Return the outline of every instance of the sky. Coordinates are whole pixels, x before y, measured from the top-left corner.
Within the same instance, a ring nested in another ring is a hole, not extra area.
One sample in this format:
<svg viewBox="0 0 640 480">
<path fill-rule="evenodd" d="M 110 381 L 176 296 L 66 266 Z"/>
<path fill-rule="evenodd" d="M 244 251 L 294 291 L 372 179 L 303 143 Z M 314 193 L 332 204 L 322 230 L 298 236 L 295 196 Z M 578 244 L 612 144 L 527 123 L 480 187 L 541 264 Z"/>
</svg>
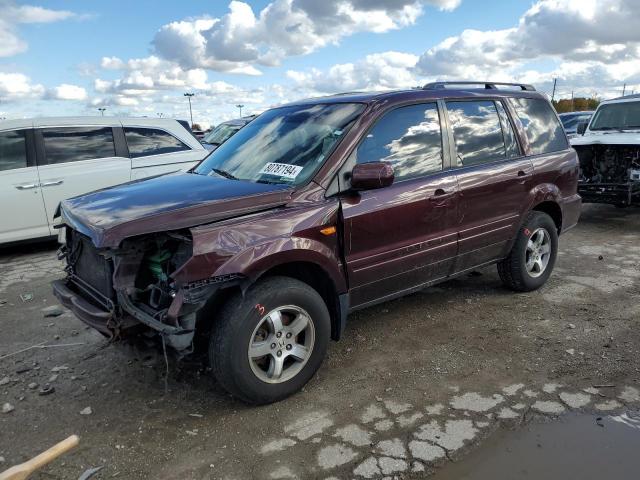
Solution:
<svg viewBox="0 0 640 480">
<path fill-rule="evenodd" d="M 348 91 L 408 89 L 435 80 L 483 80 L 533 83 L 539 90 L 552 94 L 553 80 L 557 79 L 556 98 L 583 96 L 608 98 L 635 91 L 640 92 L 640 0 L 264 0 L 122 1 L 50 0 L 40 3 L 0 0 L 0 118 L 99 114 L 129 116 L 160 116 L 190 119 L 186 92 L 193 93 L 193 121 L 206 127 L 238 116 L 238 105 L 244 105 L 243 114 L 259 113 L 270 107 L 303 98 Z"/>
</svg>

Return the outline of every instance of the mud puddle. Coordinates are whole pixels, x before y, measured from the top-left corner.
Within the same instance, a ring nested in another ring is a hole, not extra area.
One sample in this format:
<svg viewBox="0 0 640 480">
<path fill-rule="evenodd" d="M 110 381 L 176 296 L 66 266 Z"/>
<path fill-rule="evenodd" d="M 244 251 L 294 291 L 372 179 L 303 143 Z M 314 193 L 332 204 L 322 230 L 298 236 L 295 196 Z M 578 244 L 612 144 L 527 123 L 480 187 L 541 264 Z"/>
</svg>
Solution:
<svg viewBox="0 0 640 480">
<path fill-rule="evenodd" d="M 501 478 L 516 479 L 559 479 L 578 478 L 582 480 L 599 479 L 627 479 L 640 478 L 640 412 L 629 412 L 618 415 L 604 416 L 582 414 L 572 415 L 547 423 L 533 423 L 518 431 L 503 432 L 461 461 L 446 466 L 434 477 L 438 480 L 493 480 Z"/>
</svg>

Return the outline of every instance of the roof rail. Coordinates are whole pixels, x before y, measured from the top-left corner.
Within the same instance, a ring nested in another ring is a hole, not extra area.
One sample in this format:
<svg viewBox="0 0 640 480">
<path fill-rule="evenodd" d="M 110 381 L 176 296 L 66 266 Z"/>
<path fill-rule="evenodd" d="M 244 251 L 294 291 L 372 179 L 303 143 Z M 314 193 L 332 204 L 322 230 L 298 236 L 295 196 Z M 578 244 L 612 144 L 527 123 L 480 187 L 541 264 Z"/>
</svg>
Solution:
<svg viewBox="0 0 640 480">
<path fill-rule="evenodd" d="M 494 82 L 468 81 L 444 81 L 442 82 L 434 82 L 426 84 L 422 88 L 425 90 L 445 89 L 449 85 L 483 85 L 483 89 L 498 89 L 498 86 L 506 86 L 517 87 L 524 91 L 537 91 L 532 85 L 526 84 L 516 83 Z"/>
</svg>

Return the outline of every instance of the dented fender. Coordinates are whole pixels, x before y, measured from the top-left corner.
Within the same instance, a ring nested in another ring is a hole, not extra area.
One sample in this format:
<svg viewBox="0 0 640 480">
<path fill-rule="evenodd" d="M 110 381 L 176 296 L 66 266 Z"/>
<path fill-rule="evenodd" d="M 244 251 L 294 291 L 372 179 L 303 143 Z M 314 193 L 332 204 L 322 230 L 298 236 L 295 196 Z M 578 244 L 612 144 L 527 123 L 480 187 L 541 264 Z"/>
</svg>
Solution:
<svg viewBox="0 0 640 480">
<path fill-rule="evenodd" d="M 339 203 L 337 199 L 328 199 L 320 203 L 292 205 L 230 221 L 192 228 L 193 248 L 192 257 L 171 275 L 178 285 L 231 275 L 242 275 L 252 282 L 269 269 L 282 265 L 295 262 L 308 262 L 322 268 L 332 280 L 338 293 L 347 291 L 346 280 L 340 253 Z M 336 231 L 328 235 L 321 233 L 321 229 L 335 225 Z"/>
</svg>

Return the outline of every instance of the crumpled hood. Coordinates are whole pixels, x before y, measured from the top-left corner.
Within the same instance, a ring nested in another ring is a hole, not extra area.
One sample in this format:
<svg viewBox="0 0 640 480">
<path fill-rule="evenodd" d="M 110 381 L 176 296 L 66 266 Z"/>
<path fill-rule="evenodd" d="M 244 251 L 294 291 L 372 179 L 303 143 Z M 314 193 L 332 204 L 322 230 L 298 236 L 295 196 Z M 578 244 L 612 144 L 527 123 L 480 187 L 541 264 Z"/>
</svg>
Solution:
<svg viewBox="0 0 640 480">
<path fill-rule="evenodd" d="M 115 247 L 125 238 L 148 233 L 186 228 L 284 205 L 290 197 L 291 190 L 290 186 L 266 184 L 179 172 L 172 174 L 136 181 L 86 194 L 60 202 L 60 212 L 63 222 L 91 238 L 97 247 Z"/>
<path fill-rule="evenodd" d="M 597 134 L 593 133 L 575 137 L 570 139 L 571 146 L 608 145 L 606 144 L 614 145 L 640 145 L 640 132 L 612 133 L 608 132 L 606 133 L 599 133 Z"/>
</svg>

